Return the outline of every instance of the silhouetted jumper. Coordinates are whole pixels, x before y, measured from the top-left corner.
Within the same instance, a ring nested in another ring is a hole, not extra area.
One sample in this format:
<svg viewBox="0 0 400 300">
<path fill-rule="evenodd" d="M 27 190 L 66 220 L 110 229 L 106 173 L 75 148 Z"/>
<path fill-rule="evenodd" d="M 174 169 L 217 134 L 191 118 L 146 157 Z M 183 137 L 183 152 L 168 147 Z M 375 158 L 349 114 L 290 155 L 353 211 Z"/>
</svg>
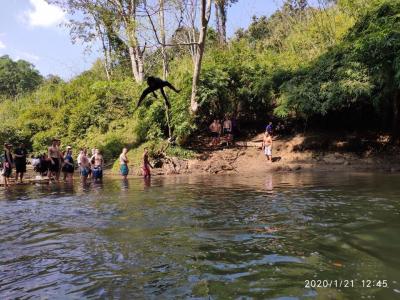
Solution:
<svg viewBox="0 0 400 300">
<path fill-rule="evenodd" d="M 142 102 L 148 94 L 153 93 L 154 97 L 158 98 L 155 92 L 155 91 L 159 89 L 160 90 L 163 97 L 168 108 L 172 107 L 171 106 L 169 102 L 163 89 L 164 87 L 168 87 L 177 93 L 181 92 L 179 91 L 181 90 L 176 89 L 172 84 L 159 78 L 150 76 L 147 79 L 148 88 L 145 89 L 142 94 L 137 104 L 138 108 Z"/>
</svg>

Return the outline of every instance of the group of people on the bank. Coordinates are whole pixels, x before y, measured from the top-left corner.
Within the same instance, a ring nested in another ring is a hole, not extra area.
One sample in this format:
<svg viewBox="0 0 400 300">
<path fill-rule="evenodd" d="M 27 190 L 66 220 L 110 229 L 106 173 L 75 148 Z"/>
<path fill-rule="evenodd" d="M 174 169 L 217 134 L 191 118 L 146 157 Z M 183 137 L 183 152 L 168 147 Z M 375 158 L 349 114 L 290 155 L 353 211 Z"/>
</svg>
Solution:
<svg viewBox="0 0 400 300">
<path fill-rule="evenodd" d="M 223 121 L 222 123 L 220 119 L 214 119 L 210 126 L 209 127 L 209 131 L 210 129 L 212 140 L 210 145 L 214 147 L 220 145 L 222 142 L 229 146 L 234 144 L 234 135 L 237 131 L 237 127 L 236 120 L 232 118 L 231 118 L 227 115 Z"/>
<path fill-rule="evenodd" d="M 67 146 L 63 152 L 60 139 L 54 138 L 47 152 L 37 157 L 32 157 L 31 162 L 34 171 L 38 173 L 42 176 L 46 176 L 51 181 L 59 182 L 62 173 L 64 181 L 72 181 L 74 173 L 78 169 L 81 180 L 85 183 L 89 178 L 95 181 L 99 181 L 103 179 L 104 159 L 100 150 L 95 148 L 91 149 L 90 155 L 86 148 L 80 149 L 75 162 L 73 155 L 73 150 L 71 146 Z M 14 168 L 15 170 L 15 183 L 23 183 L 24 174 L 26 173 L 28 161 L 28 151 L 23 143 L 13 150 L 13 146 L 9 143 L 4 143 L 4 152 L 1 161 L 1 174 L 4 179 L 4 185 L 8 187 Z M 127 155 L 128 149 L 124 147 L 119 158 L 120 168 L 120 172 L 125 180 L 129 173 L 129 169 L 128 165 L 129 161 Z M 148 149 L 144 148 L 142 171 L 144 178 L 149 178 L 151 175 L 150 168 L 153 168 L 149 160 Z"/>
<path fill-rule="evenodd" d="M 209 128 L 211 135 L 211 146 L 218 146 L 222 143 L 226 143 L 227 147 L 234 144 L 234 135 L 237 131 L 237 126 L 236 122 L 227 115 L 222 123 L 219 119 L 214 119 Z M 274 128 L 273 127 L 273 122 L 268 122 L 270 123 L 266 126 L 261 147 L 264 153 L 267 158 L 268 162 L 272 162 L 272 148 L 273 140 L 272 140 Z"/>
</svg>

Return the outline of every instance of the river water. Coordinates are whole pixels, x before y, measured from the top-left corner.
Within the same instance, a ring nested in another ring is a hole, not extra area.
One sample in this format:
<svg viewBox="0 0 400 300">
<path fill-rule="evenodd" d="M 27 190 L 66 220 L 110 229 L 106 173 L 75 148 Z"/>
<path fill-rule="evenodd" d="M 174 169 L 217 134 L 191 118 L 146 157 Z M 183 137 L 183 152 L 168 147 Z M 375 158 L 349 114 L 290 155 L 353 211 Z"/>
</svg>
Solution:
<svg viewBox="0 0 400 300">
<path fill-rule="evenodd" d="M 400 299 L 400 176 L 387 174 L 358 174 L 300 173 L 296 174 L 153 178 L 151 182 L 135 179 L 128 180 L 105 179 L 103 183 L 82 186 L 77 180 L 74 185 L 18 186 L 8 190 L 0 190 L 0 299 L 180 299 L 184 298 L 217 299 Z"/>
</svg>

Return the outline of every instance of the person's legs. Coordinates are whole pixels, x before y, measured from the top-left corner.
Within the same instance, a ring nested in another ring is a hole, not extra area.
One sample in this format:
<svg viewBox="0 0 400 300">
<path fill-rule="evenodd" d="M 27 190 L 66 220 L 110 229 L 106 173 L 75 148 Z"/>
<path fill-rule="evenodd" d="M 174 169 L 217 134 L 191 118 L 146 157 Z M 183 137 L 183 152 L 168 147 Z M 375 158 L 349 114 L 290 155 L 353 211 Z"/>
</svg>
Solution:
<svg viewBox="0 0 400 300">
<path fill-rule="evenodd" d="M 150 178 L 151 175 L 149 166 L 146 165 L 144 166 L 143 167 L 144 178 Z"/>
<path fill-rule="evenodd" d="M 169 110 L 171 107 L 170 102 L 169 102 L 165 93 L 162 87 L 161 89 L 161 93 L 163 96 L 165 103 Z"/>
<path fill-rule="evenodd" d="M 268 161 L 272 163 L 272 148 L 273 147 L 269 146 L 267 148 L 267 155 Z"/>
<path fill-rule="evenodd" d="M 60 179 L 62 167 L 61 159 L 59 159 L 58 162 L 58 167 L 56 173 L 56 180 L 59 181 Z"/>
<path fill-rule="evenodd" d="M 59 179 L 58 174 L 59 164 L 58 166 L 58 161 L 55 159 L 53 159 L 54 163 L 51 163 L 49 173 L 50 174 L 49 178 L 50 180 L 54 180 L 54 178 L 57 182 Z"/>
<path fill-rule="evenodd" d="M 216 137 L 213 132 L 212 141 L 212 146 L 215 146 L 216 144 Z"/>
<path fill-rule="evenodd" d="M 155 89 L 154 89 L 150 87 L 149 87 L 145 89 L 142 94 L 136 106 L 137 107 L 139 107 L 140 106 L 142 102 L 146 97 L 149 93 L 154 93 Z"/>
</svg>

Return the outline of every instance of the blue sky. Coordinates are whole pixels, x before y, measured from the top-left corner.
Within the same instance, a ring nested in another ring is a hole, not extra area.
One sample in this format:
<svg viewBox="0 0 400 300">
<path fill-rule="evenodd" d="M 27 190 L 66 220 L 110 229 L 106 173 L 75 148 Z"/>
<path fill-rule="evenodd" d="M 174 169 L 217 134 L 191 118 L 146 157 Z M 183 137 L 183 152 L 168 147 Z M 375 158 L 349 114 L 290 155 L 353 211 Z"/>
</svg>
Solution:
<svg viewBox="0 0 400 300">
<path fill-rule="evenodd" d="M 68 79 L 89 68 L 95 59 L 101 55 L 97 52 L 85 53 L 85 45 L 72 44 L 68 29 L 59 25 L 69 18 L 57 7 L 50 6 L 43 0 L 0 0 L 1 7 L 0 14 L 0 55 L 8 54 L 14 59 L 23 59 L 29 61 L 35 65 L 43 75 L 54 74 Z M 251 21 L 252 16 L 269 15 L 281 4 L 282 0 L 239 0 L 239 2 L 231 7 L 228 12 L 228 34 L 232 35 L 238 28 L 247 26 Z"/>
</svg>

